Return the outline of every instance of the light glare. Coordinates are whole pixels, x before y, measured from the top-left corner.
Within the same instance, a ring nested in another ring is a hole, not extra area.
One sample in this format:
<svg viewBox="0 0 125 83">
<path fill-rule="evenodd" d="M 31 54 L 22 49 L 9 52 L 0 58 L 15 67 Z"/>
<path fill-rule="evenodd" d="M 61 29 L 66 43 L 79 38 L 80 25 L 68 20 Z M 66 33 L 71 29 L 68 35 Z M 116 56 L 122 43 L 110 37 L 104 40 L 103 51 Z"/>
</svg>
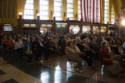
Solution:
<svg viewBox="0 0 125 83">
<path fill-rule="evenodd" d="M 124 18 L 121 22 L 121 25 L 124 26 L 125 26 L 125 20 Z"/>
</svg>

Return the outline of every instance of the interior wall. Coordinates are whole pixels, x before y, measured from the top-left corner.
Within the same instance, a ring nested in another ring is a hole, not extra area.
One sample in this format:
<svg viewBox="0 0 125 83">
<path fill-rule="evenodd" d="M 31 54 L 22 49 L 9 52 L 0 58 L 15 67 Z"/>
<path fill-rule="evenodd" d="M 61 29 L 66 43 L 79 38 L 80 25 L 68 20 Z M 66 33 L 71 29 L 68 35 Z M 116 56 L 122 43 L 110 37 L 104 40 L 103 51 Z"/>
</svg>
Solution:
<svg viewBox="0 0 125 83">
<path fill-rule="evenodd" d="M 125 10 L 125 0 L 122 0 L 122 8 L 124 8 Z"/>
<path fill-rule="evenodd" d="M 16 16 L 17 12 L 17 0 L 0 0 L 0 16 L 1 22 L 0 20 L 1 24 L 9 23 L 15 25 L 16 25 L 16 21 L 17 23 L 16 19 L 17 15 Z"/>
<path fill-rule="evenodd" d="M 18 16 L 19 12 L 22 12 L 22 15 L 24 13 L 24 9 L 26 1 L 27 0 L 17 0 L 17 13 L 16 14 L 18 19 Z"/>
<path fill-rule="evenodd" d="M 122 0 L 122 9 L 124 10 L 123 13 L 125 16 L 125 0 Z"/>
<path fill-rule="evenodd" d="M 24 12 L 24 8 L 26 0 L 0 0 L 0 13 L 1 11 L 0 16 L 0 21 L 1 25 L 3 23 L 10 23 L 14 25 L 18 24 L 17 23 L 18 13 L 21 12 L 23 13 Z M 115 12 L 116 17 L 117 17 L 122 6 L 123 8 L 124 6 L 124 4 L 125 0 L 111 0 L 111 4 L 113 5 Z M 53 15 L 54 9 L 53 4 L 54 6 L 54 0 L 49 0 L 49 19 L 53 19 Z M 67 18 L 67 14 L 66 16 L 67 11 L 66 0 L 62 0 L 63 5 L 62 12 L 62 16 L 65 21 Z M 78 9 L 78 0 L 74 0 L 74 16 L 76 20 L 78 17 L 78 13 L 77 15 Z M 35 3 L 35 8 L 34 13 L 35 11 L 35 17 L 39 9 L 39 0 L 33 0 L 35 1 L 34 5 Z M 101 18 L 105 17 L 104 16 L 103 13 L 104 15 L 104 11 L 100 11 L 102 12 L 101 14 Z M 105 9 L 104 8 L 102 3 L 104 3 L 104 0 L 101 0 L 102 7 L 101 8 L 101 9 Z M 102 23 L 104 19 L 101 19 L 101 21 Z"/>
<path fill-rule="evenodd" d="M 1 18 L 0 20 L 0 25 L 1 23 Z"/>
<path fill-rule="evenodd" d="M 116 18 L 118 16 L 122 6 L 122 2 L 123 4 L 122 0 L 112 0 L 113 7 L 114 7 L 115 14 Z"/>
<path fill-rule="evenodd" d="M 1 5 L 0 10 L 0 18 L 16 18 L 16 9 L 17 7 L 16 0 L 0 0 L 0 7 Z"/>
</svg>

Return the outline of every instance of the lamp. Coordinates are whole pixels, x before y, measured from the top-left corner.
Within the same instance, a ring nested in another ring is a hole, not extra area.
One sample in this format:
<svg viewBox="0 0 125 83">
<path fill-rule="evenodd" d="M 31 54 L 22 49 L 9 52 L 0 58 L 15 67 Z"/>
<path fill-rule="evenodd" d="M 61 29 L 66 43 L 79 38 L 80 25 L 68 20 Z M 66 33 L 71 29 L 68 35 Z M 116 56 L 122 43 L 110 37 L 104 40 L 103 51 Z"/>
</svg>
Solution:
<svg viewBox="0 0 125 83">
<path fill-rule="evenodd" d="M 125 28 L 125 18 L 123 19 L 122 19 L 120 23 L 122 27 L 123 25 Z"/>
<path fill-rule="evenodd" d="M 23 16 L 22 12 L 19 12 L 18 15 L 19 15 L 19 19 L 22 19 L 22 14 Z"/>
<path fill-rule="evenodd" d="M 22 15 L 22 12 L 19 12 L 19 15 Z"/>
</svg>

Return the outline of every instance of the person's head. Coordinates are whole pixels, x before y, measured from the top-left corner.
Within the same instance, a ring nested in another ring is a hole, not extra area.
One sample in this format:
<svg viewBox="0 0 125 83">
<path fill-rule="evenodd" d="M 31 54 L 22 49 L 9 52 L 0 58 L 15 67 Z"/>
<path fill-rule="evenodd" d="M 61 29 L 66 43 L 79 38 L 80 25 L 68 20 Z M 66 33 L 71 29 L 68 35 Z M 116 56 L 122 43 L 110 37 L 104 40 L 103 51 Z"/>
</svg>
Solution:
<svg viewBox="0 0 125 83">
<path fill-rule="evenodd" d="M 103 42 L 102 45 L 102 47 L 107 47 L 107 43 L 105 42 Z"/>
<path fill-rule="evenodd" d="M 75 41 L 72 40 L 68 41 L 68 45 L 69 47 L 73 47 L 75 43 L 73 42 Z"/>
</svg>

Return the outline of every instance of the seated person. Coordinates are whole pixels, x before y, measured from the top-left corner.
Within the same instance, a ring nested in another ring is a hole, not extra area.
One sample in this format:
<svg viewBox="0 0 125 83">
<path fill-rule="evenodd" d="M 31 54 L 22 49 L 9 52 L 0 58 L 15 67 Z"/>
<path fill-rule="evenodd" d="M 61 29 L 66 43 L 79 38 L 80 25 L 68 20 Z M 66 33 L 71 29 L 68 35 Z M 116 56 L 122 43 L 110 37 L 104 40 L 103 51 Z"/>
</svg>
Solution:
<svg viewBox="0 0 125 83">
<path fill-rule="evenodd" d="M 75 42 L 75 40 L 71 40 L 70 42 L 69 40 L 67 47 L 65 48 L 65 52 L 69 60 L 76 62 L 78 62 L 78 68 L 81 69 L 82 64 L 81 60 L 82 61 L 81 57 L 80 56 L 82 53 L 78 47 L 77 46 Z"/>
<path fill-rule="evenodd" d="M 121 70 L 121 68 L 119 64 L 115 59 L 114 61 L 114 57 L 113 59 L 110 53 L 111 49 L 110 51 L 110 48 L 108 44 L 104 42 L 104 44 L 103 42 L 100 49 L 100 53 L 101 63 L 107 67 L 105 68 L 109 68 L 107 69 L 112 73 L 110 74 L 114 75 L 118 74 Z"/>
<path fill-rule="evenodd" d="M 113 64 L 113 60 L 110 55 L 110 52 L 109 47 L 106 42 L 103 42 L 100 49 L 100 54 L 101 62 L 106 65 L 112 65 Z"/>
</svg>

